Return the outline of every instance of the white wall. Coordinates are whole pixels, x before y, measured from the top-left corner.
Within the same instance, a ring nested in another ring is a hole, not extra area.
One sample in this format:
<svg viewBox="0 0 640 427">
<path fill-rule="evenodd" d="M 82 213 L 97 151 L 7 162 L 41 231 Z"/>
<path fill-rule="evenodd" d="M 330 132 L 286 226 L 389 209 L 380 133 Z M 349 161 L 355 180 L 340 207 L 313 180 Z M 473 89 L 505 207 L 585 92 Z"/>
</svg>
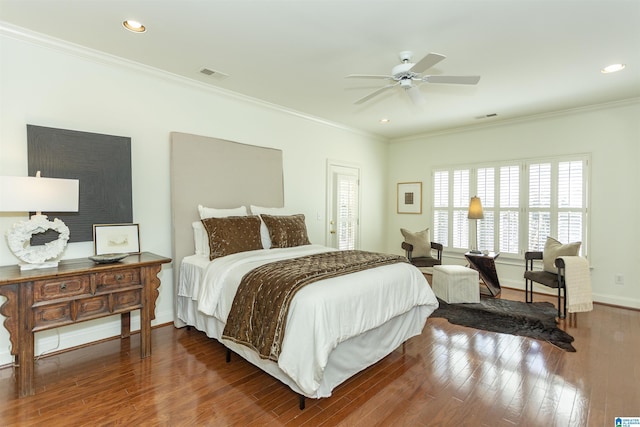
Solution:
<svg viewBox="0 0 640 427">
<path fill-rule="evenodd" d="M 416 230 L 432 226 L 432 170 L 437 166 L 582 153 L 591 153 L 590 259 L 594 300 L 617 305 L 640 308 L 640 228 L 639 223 L 640 201 L 638 187 L 640 182 L 640 99 L 626 101 L 524 119 L 431 135 L 425 135 L 391 142 L 389 177 L 387 188 L 391 198 L 395 191 L 395 183 L 407 181 L 423 181 L 423 215 L 396 215 L 395 206 L 389 202 L 388 251 L 401 253 L 400 227 Z M 498 272 L 502 285 L 524 289 L 524 260 L 519 258 L 514 264 L 498 257 Z M 449 253 L 444 263 L 464 263 L 461 254 Z M 624 274 L 624 286 L 614 284 L 615 274 Z"/>
<path fill-rule="evenodd" d="M 371 136 L 289 112 L 156 71 L 23 32 L 16 34 L 0 26 L 0 175 L 27 175 L 27 124 L 132 137 L 132 174 L 134 221 L 140 224 L 142 249 L 171 257 L 169 141 L 171 131 L 185 132 L 282 149 L 284 154 L 285 198 L 286 205 L 306 214 L 310 238 L 315 243 L 324 243 L 326 162 L 331 159 L 359 165 L 362 171 L 362 201 L 364 214 L 361 224 L 363 249 L 384 251 L 386 243 L 384 234 L 386 193 L 380 190 L 386 188 L 387 142 Z M 55 348 L 60 333 L 60 349 L 119 334 L 119 322 L 117 316 L 37 334 L 36 354 Z M 156 310 L 155 325 L 173 321 L 172 266 L 166 266 L 160 274 L 162 284 Z M 85 257 L 92 254 L 92 242 L 70 244 L 63 258 Z M 8 332 L 0 327 L 0 365 L 11 362 Z M 18 263 L 4 242 L 0 242 L 0 266 Z M 4 233 L 14 222 L 27 218 L 0 212 L 0 229 Z M 138 318 L 134 315 L 132 327 L 138 329 Z"/>
</svg>

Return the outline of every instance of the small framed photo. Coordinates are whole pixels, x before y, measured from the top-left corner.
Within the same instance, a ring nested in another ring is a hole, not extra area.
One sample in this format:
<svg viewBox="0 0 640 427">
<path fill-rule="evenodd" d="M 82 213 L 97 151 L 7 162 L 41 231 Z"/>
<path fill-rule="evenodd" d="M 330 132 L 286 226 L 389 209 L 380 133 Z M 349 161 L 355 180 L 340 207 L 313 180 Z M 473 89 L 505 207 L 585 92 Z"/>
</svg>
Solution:
<svg viewBox="0 0 640 427">
<path fill-rule="evenodd" d="M 139 230 L 139 224 L 94 224 L 93 229 L 94 251 L 96 255 L 119 253 L 140 253 Z"/>
<path fill-rule="evenodd" d="M 397 184 L 397 213 L 402 214 L 422 214 L 422 182 L 406 182 Z"/>
</svg>

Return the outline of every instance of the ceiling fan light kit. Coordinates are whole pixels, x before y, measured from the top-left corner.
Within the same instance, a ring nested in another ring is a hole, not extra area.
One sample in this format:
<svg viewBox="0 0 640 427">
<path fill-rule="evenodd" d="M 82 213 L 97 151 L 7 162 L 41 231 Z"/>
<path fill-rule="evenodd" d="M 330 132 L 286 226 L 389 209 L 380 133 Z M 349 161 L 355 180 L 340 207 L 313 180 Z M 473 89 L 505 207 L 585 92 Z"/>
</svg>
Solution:
<svg viewBox="0 0 640 427">
<path fill-rule="evenodd" d="M 354 74 L 348 75 L 347 78 L 383 79 L 394 82 L 377 90 L 357 100 L 354 104 L 360 104 L 365 102 L 383 92 L 394 87 L 399 86 L 405 90 L 415 105 L 423 105 L 425 101 L 418 87 L 423 82 L 432 83 L 459 84 L 476 85 L 479 81 L 481 76 L 456 76 L 422 75 L 426 70 L 432 67 L 446 58 L 446 56 L 438 53 L 429 53 L 416 63 L 410 62 L 413 55 L 412 51 L 402 51 L 399 55 L 401 63 L 393 67 L 390 75 Z"/>
</svg>

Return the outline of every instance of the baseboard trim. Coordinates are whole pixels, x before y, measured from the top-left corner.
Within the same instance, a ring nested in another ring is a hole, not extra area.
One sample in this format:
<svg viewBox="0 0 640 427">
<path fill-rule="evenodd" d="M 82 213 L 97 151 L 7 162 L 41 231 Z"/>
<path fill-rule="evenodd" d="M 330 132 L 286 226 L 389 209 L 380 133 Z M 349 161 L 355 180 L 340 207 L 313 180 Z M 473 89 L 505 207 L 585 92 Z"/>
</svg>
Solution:
<svg viewBox="0 0 640 427">
<path fill-rule="evenodd" d="M 105 342 L 112 341 L 118 339 L 123 339 L 118 335 L 108 337 L 76 345 L 71 347 L 65 348 L 59 350 L 48 352 L 36 357 L 36 359 L 44 359 L 71 351 L 76 350 L 97 344 Z M 169 325 L 173 325 L 173 322 L 165 322 L 167 323 L 158 324 L 151 327 L 153 329 L 164 327 Z M 13 367 L 16 365 L 12 362 L 0 365 L 0 370 Z M 129 333 L 133 336 L 139 334 L 140 330 L 139 329 Z"/>
<path fill-rule="evenodd" d="M 599 296 L 599 300 L 594 298 L 593 304 L 611 307 L 616 308 L 625 309 L 635 311 L 640 311 L 640 306 L 636 307 L 634 306 L 622 305 L 618 303 L 607 302 L 602 300 L 602 296 Z M 551 293 L 535 291 L 532 293 L 535 295 L 541 295 L 546 296 L 557 297 L 557 293 Z M 507 286 L 501 286 L 501 288 L 524 293 L 524 289 Z"/>
</svg>

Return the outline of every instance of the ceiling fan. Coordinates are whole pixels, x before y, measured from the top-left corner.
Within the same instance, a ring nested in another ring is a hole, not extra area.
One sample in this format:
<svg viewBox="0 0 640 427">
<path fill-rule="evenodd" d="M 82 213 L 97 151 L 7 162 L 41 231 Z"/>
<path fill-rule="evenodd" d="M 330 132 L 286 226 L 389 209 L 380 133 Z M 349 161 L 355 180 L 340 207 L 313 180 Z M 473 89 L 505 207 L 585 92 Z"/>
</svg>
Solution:
<svg viewBox="0 0 640 427">
<path fill-rule="evenodd" d="M 457 76 L 423 75 L 424 72 L 446 58 L 446 56 L 435 53 L 430 53 L 416 63 L 410 62 L 414 52 L 408 51 L 402 51 L 399 55 L 401 63 L 392 68 L 391 75 L 380 75 L 352 74 L 345 77 L 350 78 L 383 79 L 393 82 L 357 100 L 354 104 L 361 104 L 389 89 L 398 86 L 404 89 L 415 105 L 422 105 L 425 101 L 418 87 L 422 82 L 435 83 L 460 84 L 474 85 L 479 82 L 481 76 Z"/>
</svg>

